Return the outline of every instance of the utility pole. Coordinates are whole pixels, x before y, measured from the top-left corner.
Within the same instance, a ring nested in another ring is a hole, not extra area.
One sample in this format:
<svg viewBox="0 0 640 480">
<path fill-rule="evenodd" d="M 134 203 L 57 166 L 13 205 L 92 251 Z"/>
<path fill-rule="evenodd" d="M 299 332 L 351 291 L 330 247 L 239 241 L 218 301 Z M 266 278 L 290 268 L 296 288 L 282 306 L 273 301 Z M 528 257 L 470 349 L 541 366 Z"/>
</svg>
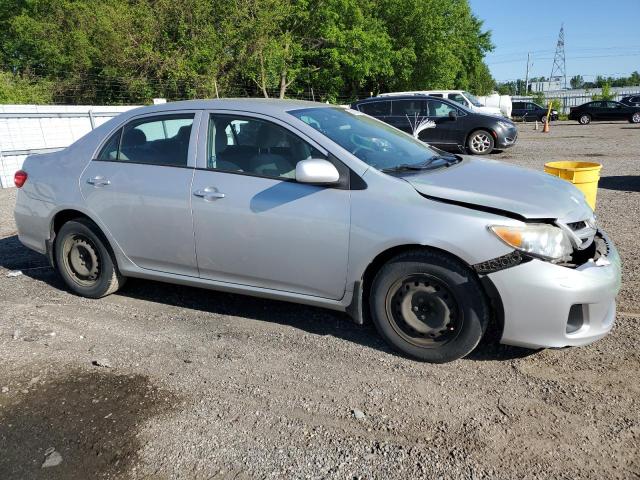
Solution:
<svg viewBox="0 0 640 480">
<path fill-rule="evenodd" d="M 528 86 L 529 76 L 530 56 L 530 52 L 528 52 L 527 57 L 526 73 L 525 82 L 525 96 L 528 95 Z"/>
</svg>

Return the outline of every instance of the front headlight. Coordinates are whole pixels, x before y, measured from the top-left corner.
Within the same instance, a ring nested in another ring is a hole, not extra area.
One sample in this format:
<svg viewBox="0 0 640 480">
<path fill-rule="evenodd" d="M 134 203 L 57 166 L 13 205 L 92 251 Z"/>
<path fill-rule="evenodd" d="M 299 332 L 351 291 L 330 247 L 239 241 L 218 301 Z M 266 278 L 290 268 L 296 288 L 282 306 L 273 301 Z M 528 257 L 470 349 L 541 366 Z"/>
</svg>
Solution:
<svg viewBox="0 0 640 480">
<path fill-rule="evenodd" d="M 497 123 L 504 129 L 508 129 L 512 127 L 512 125 L 504 121 L 498 121 Z"/>
<path fill-rule="evenodd" d="M 501 226 L 495 225 L 488 227 L 498 238 L 508 245 L 516 249 L 547 260 L 556 261 L 569 260 L 573 250 L 571 242 L 566 233 L 561 229 L 552 225 L 542 224 L 528 224 L 523 226 Z"/>
</svg>

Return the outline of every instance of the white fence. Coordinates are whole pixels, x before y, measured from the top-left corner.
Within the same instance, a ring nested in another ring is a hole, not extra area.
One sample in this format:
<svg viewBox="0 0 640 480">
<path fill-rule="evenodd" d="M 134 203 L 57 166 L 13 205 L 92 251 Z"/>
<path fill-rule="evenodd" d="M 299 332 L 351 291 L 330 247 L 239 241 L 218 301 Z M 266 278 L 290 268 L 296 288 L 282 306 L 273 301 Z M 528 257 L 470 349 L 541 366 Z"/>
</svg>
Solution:
<svg viewBox="0 0 640 480">
<path fill-rule="evenodd" d="M 13 174 L 21 168 L 23 162 L 27 155 L 42 153 L 58 150 L 66 147 L 96 127 L 122 112 L 136 107 L 130 106 L 64 106 L 54 105 L 50 106 L 30 105 L 0 105 L 0 187 L 4 188 L 13 186 Z"/>
</svg>

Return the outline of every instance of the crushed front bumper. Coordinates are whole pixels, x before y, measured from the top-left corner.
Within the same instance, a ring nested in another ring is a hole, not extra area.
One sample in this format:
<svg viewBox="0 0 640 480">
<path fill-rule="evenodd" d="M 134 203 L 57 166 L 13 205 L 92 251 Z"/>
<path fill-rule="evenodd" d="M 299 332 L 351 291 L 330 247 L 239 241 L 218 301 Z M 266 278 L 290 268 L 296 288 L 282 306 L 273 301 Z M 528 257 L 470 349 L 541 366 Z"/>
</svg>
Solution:
<svg viewBox="0 0 640 480">
<path fill-rule="evenodd" d="M 537 259 L 509 268 L 492 273 L 488 275 L 500 295 L 504 312 L 504 324 L 501 343 L 532 348 L 548 348 L 585 345 L 604 337 L 612 328 L 615 318 L 615 298 L 621 285 L 621 264 L 619 255 L 612 242 L 601 232 L 608 248 L 607 254 L 596 262 L 590 261 L 576 268 L 563 267 Z"/>
</svg>

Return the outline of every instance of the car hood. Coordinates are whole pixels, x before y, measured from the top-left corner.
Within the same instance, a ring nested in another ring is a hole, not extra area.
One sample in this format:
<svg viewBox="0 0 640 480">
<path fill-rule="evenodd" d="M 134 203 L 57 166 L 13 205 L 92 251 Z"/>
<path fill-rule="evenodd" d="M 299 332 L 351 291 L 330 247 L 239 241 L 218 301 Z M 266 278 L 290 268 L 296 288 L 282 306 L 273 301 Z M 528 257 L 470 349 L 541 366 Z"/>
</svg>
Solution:
<svg viewBox="0 0 640 480">
<path fill-rule="evenodd" d="M 564 222 L 573 222 L 591 218 L 593 214 L 582 193 L 568 182 L 545 173 L 508 164 L 504 162 L 467 156 L 462 156 L 463 161 L 450 167 L 422 171 L 416 174 L 408 173 L 402 177 L 407 181 L 420 193 L 430 198 L 461 204 L 472 207 L 484 207 L 495 211 L 508 213 L 528 219 L 557 219 Z"/>
</svg>

